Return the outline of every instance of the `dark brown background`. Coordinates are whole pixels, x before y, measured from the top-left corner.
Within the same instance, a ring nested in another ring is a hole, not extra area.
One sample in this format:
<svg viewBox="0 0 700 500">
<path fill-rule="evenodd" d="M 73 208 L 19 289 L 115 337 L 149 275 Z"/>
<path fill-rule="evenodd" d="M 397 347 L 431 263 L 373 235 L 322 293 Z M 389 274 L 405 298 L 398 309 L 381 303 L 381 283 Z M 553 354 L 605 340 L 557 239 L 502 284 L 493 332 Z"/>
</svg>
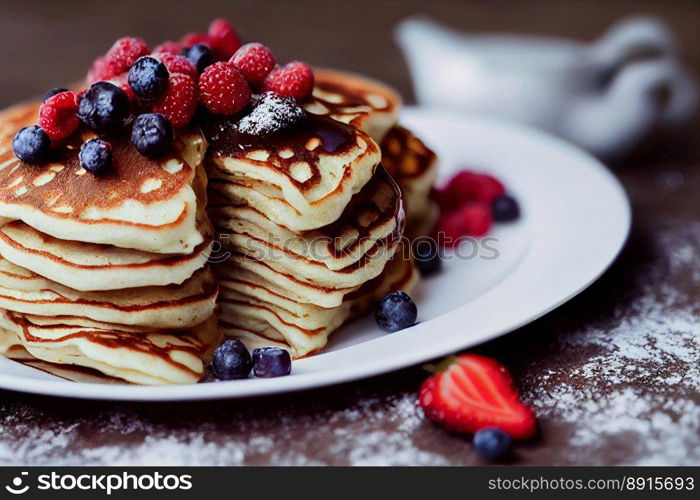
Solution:
<svg viewBox="0 0 700 500">
<path fill-rule="evenodd" d="M 529 464 L 700 463 L 697 325 L 700 290 L 700 225 L 698 127 L 696 122 L 680 134 L 649 141 L 643 151 L 623 164 L 611 165 L 632 198 L 635 222 L 632 236 L 620 259 L 603 278 L 577 298 L 537 322 L 478 349 L 504 362 L 512 371 L 525 400 L 535 407 L 541 422 L 541 438 L 519 447 L 513 462 Z M 685 60 L 697 73 L 700 68 L 700 2 L 690 1 L 368 1 L 112 1 L 0 1 L 0 106 L 82 77 L 93 58 L 122 35 L 141 35 L 151 43 L 205 27 L 214 16 L 230 18 L 245 38 L 265 41 L 283 61 L 291 58 L 364 72 L 398 87 L 410 102 L 411 92 L 406 66 L 392 40 L 392 25 L 406 16 L 425 14 L 458 28 L 474 31 L 514 31 L 592 39 L 621 17 L 636 13 L 657 14 L 673 28 L 685 51 Z M 168 405 L 127 405 L 57 400 L 3 392 L 0 407 L 0 463 L 65 463 L 330 464 L 480 464 L 464 438 L 450 435 L 424 421 L 411 404 L 424 373 L 414 368 L 389 375 L 325 390 L 257 400 Z"/>
</svg>

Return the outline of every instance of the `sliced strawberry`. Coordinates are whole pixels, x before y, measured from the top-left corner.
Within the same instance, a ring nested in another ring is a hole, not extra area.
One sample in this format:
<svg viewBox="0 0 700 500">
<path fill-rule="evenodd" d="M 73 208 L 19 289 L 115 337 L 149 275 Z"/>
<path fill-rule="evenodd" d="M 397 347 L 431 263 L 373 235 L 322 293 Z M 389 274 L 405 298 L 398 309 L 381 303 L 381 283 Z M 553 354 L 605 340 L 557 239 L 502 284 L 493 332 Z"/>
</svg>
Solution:
<svg viewBox="0 0 700 500">
<path fill-rule="evenodd" d="M 505 368 L 492 359 L 472 354 L 464 354 L 446 360 L 442 371 L 428 378 L 421 387 L 419 395 L 419 403 L 429 419 L 452 431 L 470 433 L 489 427 L 497 427 L 507 433 L 514 439 L 528 439 L 536 433 L 536 421 L 532 410 L 520 402 L 509 375 Z"/>
</svg>

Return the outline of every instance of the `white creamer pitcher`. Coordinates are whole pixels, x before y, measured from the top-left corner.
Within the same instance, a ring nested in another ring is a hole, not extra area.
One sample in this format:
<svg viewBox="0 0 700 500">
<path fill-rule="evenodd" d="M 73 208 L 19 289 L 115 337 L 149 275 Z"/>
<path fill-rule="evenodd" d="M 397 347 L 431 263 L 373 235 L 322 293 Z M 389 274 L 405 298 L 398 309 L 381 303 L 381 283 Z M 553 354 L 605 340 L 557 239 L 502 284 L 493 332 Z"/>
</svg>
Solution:
<svg viewBox="0 0 700 500">
<path fill-rule="evenodd" d="M 563 39 L 504 35 L 470 35 L 456 32 L 424 19 L 408 19 L 398 26 L 396 36 L 410 67 L 418 102 L 423 105 L 462 110 L 528 123 L 569 139 L 601 157 L 614 158 L 628 153 L 649 133 L 659 128 L 678 127 L 691 118 L 697 107 L 698 99 L 697 87 L 688 72 L 681 67 L 675 40 L 665 27 L 654 19 L 634 18 L 617 24 L 597 42 L 586 44 Z"/>
</svg>

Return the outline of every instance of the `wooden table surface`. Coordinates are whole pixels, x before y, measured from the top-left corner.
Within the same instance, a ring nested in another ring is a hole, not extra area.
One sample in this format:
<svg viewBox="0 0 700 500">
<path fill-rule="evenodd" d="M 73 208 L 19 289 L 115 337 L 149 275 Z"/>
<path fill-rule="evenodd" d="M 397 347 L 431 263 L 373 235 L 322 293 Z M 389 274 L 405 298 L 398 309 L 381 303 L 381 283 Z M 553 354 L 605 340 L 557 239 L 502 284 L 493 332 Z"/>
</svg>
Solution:
<svg viewBox="0 0 700 500">
<path fill-rule="evenodd" d="M 700 464 L 700 315 L 700 134 L 697 122 L 681 134 L 650 140 L 644 150 L 623 164 L 611 166 L 632 199 L 635 226 L 621 257 L 599 281 L 570 302 L 532 324 L 477 349 L 509 366 L 525 401 L 535 408 L 542 429 L 539 439 L 517 447 L 514 464 Z M 44 398 L 3 391 L 0 406 L 0 464 L 481 464 L 465 438 L 447 433 L 427 422 L 415 406 L 416 390 L 426 374 L 416 366 L 396 373 L 326 389 L 271 398 L 188 404 L 119 404 Z M 0 102 L 3 106 L 81 77 L 92 59 L 116 38 L 128 34 L 140 35 L 153 42 L 205 27 L 210 19 L 223 15 L 238 25 L 245 38 L 268 42 L 283 60 L 291 58 L 364 72 L 396 86 L 411 101 L 410 83 L 404 62 L 392 41 L 392 27 L 400 18 L 423 13 L 454 26 L 475 31 L 517 31 L 592 39 L 618 18 L 639 12 L 660 15 L 679 36 L 689 65 L 700 70 L 700 3 L 675 1 L 539 1 L 535 2 L 361 1 L 214 2 L 156 1 L 2 1 L 0 21 L 0 57 L 5 63 L 0 78 Z"/>
</svg>

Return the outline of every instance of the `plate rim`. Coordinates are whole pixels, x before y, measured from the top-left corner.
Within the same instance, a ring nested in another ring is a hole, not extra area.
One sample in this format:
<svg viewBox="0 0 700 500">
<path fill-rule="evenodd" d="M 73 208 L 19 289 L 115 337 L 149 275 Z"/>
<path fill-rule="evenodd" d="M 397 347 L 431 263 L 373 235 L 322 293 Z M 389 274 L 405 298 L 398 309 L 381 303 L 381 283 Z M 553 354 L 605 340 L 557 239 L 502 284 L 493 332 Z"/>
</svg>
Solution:
<svg viewBox="0 0 700 500">
<path fill-rule="evenodd" d="M 510 321 L 506 327 L 498 327 L 481 334 L 475 343 L 464 339 L 417 354 L 415 347 L 408 355 L 399 353 L 390 358 L 363 364 L 360 369 L 346 365 L 337 370 L 322 370 L 323 377 L 313 371 L 275 379 L 253 379 L 213 383 L 164 386 L 149 386 L 79 383 L 63 380 L 48 380 L 0 373 L 0 388 L 12 391 L 67 398 L 119 401 L 189 401 L 254 397 L 319 388 L 366 378 L 393 371 L 463 349 L 484 343 L 518 329 L 545 315 L 576 296 L 597 280 L 618 257 L 630 233 L 632 218 L 630 201 L 618 179 L 600 161 L 578 147 L 564 140 L 529 126 L 492 118 L 464 115 L 454 112 L 423 107 L 405 107 L 401 118 L 433 120 L 459 121 L 466 126 L 490 128 L 531 141 L 538 142 L 546 148 L 558 149 L 567 156 L 579 157 L 593 173 L 601 175 L 618 202 L 619 216 L 623 224 L 615 235 L 615 240 L 597 271 L 557 299 L 516 321 Z M 367 349 L 367 344 L 392 341 L 416 331 L 445 323 L 472 304 L 494 293 L 518 273 L 515 268 L 502 281 L 473 301 L 462 305 L 446 313 L 406 330 L 358 344 L 327 354 L 328 356 L 350 350 L 361 351 Z M 4 358 L 2 362 L 13 362 Z"/>
</svg>

